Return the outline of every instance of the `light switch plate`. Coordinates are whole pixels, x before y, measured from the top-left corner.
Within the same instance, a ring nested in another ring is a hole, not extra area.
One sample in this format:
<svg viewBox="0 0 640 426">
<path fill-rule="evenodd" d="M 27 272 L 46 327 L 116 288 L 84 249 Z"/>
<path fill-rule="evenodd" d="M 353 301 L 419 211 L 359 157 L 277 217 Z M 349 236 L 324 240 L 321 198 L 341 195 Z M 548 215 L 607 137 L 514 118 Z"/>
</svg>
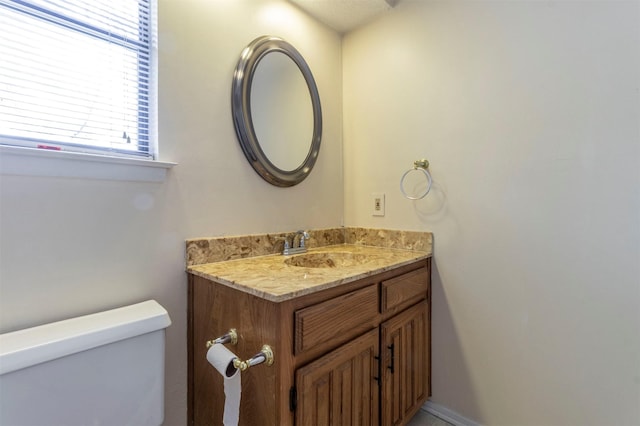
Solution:
<svg viewBox="0 0 640 426">
<path fill-rule="evenodd" d="M 385 216 L 385 193 L 372 193 L 371 196 L 372 216 Z"/>
</svg>

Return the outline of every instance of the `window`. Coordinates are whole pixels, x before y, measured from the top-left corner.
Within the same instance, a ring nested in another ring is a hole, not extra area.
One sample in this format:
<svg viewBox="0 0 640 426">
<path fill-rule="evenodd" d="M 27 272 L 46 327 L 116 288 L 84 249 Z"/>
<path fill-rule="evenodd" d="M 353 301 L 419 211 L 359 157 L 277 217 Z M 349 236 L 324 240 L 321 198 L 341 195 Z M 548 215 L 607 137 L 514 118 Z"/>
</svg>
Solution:
<svg viewBox="0 0 640 426">
<path fill-rule="evenodd" d="M 153 138 L 155 107 L 155 81 L 152 56 L 155 37 L 152 0 L 0 0 L 0 135 L 0 144 L 36 148 L 147 158 L 154 158 Z"/>
</svg>

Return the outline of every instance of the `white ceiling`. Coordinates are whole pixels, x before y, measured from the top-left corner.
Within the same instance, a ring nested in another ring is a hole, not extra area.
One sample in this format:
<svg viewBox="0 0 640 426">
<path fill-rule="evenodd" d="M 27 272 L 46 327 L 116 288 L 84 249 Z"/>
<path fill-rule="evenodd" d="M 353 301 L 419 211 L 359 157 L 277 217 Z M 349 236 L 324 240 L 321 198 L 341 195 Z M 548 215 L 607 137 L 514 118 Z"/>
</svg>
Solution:
<svg viewBox="0 0 640 426">
<path fill-rule="evenodd" d="M 289 0 L 319 20 L 340 33 L 345 33 L 371 20 L 376 16 L 385 11 L 390 9 L 396 4 L 398 0 Z"/>
</svg>

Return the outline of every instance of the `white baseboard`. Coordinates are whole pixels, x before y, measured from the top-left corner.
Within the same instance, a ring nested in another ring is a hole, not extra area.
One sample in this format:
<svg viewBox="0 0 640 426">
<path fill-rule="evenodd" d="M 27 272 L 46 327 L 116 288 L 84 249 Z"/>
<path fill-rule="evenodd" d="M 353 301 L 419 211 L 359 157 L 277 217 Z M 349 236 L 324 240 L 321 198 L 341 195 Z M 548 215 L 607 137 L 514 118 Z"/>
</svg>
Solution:
<svg viewBox="0 0 640 426">
<path fill-rule="evenodd" d="M 450 409 L 439 404 L 428 401 L 420 408 L 426 411 L 435 416 L 455 426 L 481 426 L 480 424 L 465 417 Z"/>
</svg>

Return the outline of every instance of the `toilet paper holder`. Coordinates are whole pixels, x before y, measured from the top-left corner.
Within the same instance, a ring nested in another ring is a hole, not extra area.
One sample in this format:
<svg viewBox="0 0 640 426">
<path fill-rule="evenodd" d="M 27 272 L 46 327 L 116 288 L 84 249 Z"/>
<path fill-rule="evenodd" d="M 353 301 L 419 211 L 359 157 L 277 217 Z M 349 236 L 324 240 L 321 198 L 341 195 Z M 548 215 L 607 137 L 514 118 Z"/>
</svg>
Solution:
<svg viewBox="0 0 640 426">
<path fill-rule="evenodd" d="M 240 360 L 238 357 L 233 360 L 233 366 L 241 371 L 244 371 L 253 366 L 264 363 L 268 366 L 271 366 L 274 362 L 274 356 L 273 351 L 269 345 L 263 345 L 260 352 L 245 361 Z"/>
<path fill-rule="evenodd" d="M 233 367 L 242 371 L 244 371 L 250 367 L 264 363 L 268 366 L 272 365 L 274 361 L 274 356 L 272 348 L 268 345 L 263 345 L 260 351 L 252 357 L 244 361 L 236 357 L 233 360 Z M 235 328 L 231 328 L 227 333 L 213 340 L 206 341 L 206 347 L 209 348 L 215 344 L 225 344 L 229 343 L 233 345 L 237 345 L 238 337 L 237 331 Z"/>
<path fill-rule="evenodd" d="M 206 347 L 209 348 L 215 344 L 224 344 L 231 343 L 232 345 L 236 345 L 238 340 L 238 336 L 236 328 L 231 328 L 227 333 L 213 340 L 206 341 Z"/>
</svg>

